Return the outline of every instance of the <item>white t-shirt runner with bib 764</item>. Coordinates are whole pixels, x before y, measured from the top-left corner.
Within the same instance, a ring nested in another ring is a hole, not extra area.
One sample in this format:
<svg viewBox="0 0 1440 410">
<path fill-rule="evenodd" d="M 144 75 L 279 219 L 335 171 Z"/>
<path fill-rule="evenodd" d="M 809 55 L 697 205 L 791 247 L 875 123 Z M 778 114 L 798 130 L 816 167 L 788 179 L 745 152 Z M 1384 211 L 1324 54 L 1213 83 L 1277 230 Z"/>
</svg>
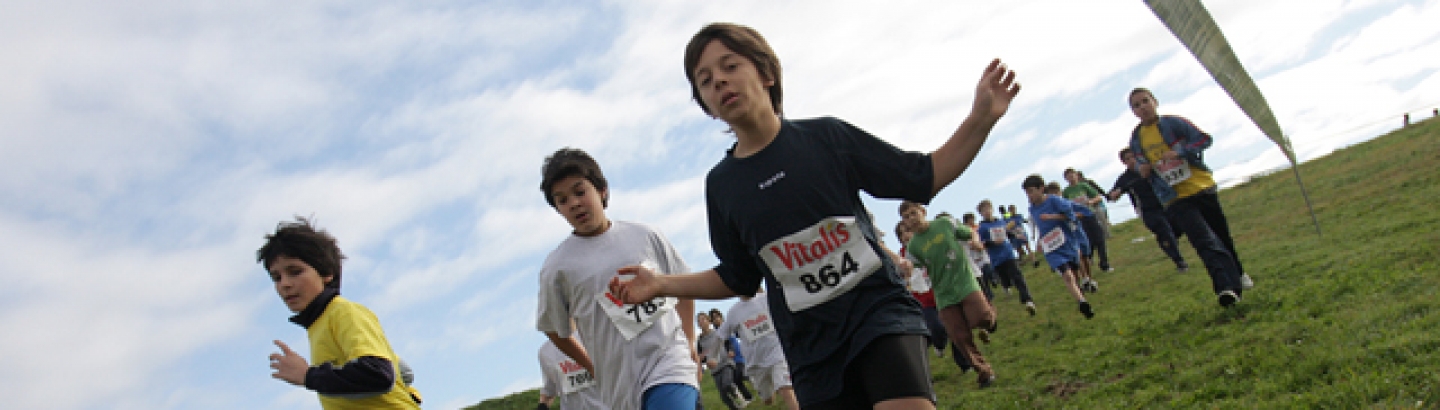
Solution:
<svg viewBox="0 0 1440 410">
<path fill-rule="evenodd" d="M 797 312 L 824 303 L 849 290 L 882 266 L 882 261 L 860 232 L 853 216 L 826 218 L 811 226 L 767 244 L 761 251 L 762 258 L 782 288 L 790 311 Z"/>
</svg>

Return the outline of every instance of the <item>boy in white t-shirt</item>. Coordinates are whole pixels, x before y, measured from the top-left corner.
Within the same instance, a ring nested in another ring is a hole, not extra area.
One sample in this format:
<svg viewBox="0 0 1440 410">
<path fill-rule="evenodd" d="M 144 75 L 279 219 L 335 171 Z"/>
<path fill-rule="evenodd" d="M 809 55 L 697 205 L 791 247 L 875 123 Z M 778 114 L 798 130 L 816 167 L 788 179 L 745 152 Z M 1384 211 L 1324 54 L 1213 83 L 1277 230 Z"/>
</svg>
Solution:
<svg viewBox="0 0 1440 410">
<path fill-rule="evenodd" d="M 557 397 L 565 410 L 598 409 L 606 409 L 605 403 L 601 402 L 591 373 L 557 348 L 552 341 L 547 340 L 539 349 L 538 358 L 542 371 L 543 382 L 540 391 L 538 410 L 546 410 L 551 408 Z"/>
<path fill-rule="evenodd" d="M 537 326 L 559 349 L 593 374 L 602 402 L 614 409 L 669 409 L 694 408 L 699 396 L 692 324 L 693 300 L 657 296 L 639 303 L 624 303 L 606 289 L 621 267 L 643 265 L 660 274 L 688 272 L 688 267 L 660 232 L 639 223 L 609 220 L 605 212 L 609 194 L 608 185 L 597 162 L 583 151 L 568 148 L 559 150 L 545 160 L 541 187 L 549 204 L 573 227 L 573 232 L 546 259 L 539 275 Z M 583 348 L 573 336 L 575 329 L 586 338 Z"/>
<path fill-rule="evenodd" d="M 789 369 L 772 320 L 767 298 L 761 297 L 741 296 L 739 301 L 732 305 L 728 313 L 729 319 L 716 331 L 723 335 L 738 335 L 741 340 L 741 348 L 748 356 L 748 367 L 752 382 L 760 397 L 766 405 L 770 405 L 774 396 L 779 396 L 789 410 L 798 410 L 800 406 L 795 396 L 790 380 Z"/>
</svg>

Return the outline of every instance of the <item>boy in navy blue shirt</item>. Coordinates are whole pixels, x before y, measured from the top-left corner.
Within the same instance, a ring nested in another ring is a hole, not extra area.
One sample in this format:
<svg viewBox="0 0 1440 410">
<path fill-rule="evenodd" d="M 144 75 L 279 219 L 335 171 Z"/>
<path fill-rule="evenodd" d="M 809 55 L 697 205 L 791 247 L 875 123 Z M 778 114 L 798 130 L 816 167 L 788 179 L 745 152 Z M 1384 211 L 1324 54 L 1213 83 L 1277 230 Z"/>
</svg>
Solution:
<svg viewBox="0 0 1440 410">
<path fill-rule="evenodd" d="M 1076 272 L 1079 268 L 1079 250 L 1075 243 L 1076 231 L 1071 224 L 1076 218 L 1072 203 L 1055 195 L 1046 195 L 1045 190 L 1045 181 L 1038 175 L 1031 175 L 1021 183 L 1030 205 L 1031 218 L 1037 229 L 1040 249 L 1049 265 L 1064 279 L 1067 289 L 1078 302 L 1080 312 L 1088 319 L 1094 316 L 1092 308 L 1077 285 Z"/>
<path fill-rule="evenodd" d="M 686 46 L 684 65 L 694 99 L 706 114 L 724 121 L 737 141 L 706 177 L 706 200 L 711 244 L 719 262 L 712 270 L 690 274 L 656 276 L 641 266 L 622 270 L 636 275 L 631 282 L 612 281 L 612 291 L 626 300 L 642 301 L 662 295 L 715 299 L 754 294 L 765 284 L 772 318 L 788 362 L 797 399 L 806 408 L 843 408 L 880 406 L 898 409 L 933 409 L 935 398 L 926 359 L 925 326 L 919 305 L 904 287 L 894 263 L 881 246 L 873 222 L 858 195 L 861 190 L 877 198 L 906 199 L 925 203 L 967 169 L 993 128 L 1020 90 L 1013 73 L 996 59 L 984 71 L 968 116 L 940 148 L 930 154 L 903 151 L 846 122 L 833 118 L 794 120 L 783 118 L 781 70 L 777 54 L 756 30 L 735 24 L 713 23 L 699 30 Z"/>
</svg>

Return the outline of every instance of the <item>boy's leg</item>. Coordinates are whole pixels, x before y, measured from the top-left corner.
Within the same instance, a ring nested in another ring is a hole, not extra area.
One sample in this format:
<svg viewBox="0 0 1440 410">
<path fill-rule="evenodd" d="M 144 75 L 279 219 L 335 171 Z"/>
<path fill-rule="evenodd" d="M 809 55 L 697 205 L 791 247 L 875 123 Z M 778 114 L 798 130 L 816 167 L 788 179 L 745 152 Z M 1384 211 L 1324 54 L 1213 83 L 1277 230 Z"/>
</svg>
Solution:
<svg viewBox="0 0 1440 410">
<path fill-rule="evenodd" d="M 948 342 L 948 336 L 939 317 L 938 309 L 927 307 L 921 309 L 927 326 L 930 332 L 928 339 L 932 346 L 938 350 L 942 357 Z"/>
<path fill-rule="evenodd" d="M 1236 295 L 1240 294 L 1239 272 L 1234 265 L 1234 257 L 1225 248 L 1223 244 L 1214 234 L 1192 202 L 1192 198 L 1185 198 L 1177 201 L 1166 210 L 1172 215 L 1177 228 L 1189 238 L 1191 245 L 1202 260 L 1212 280 L 1212 291 L 1217 294 L 1226 291 L 1233 291 Z"/>
<path fill-rule="evenodd" d="M 687 409 L 696 408 L 699 403 L 699 390 L 693 386 L 682 383 L 667 383 L 654 386 L 642 393 L 642 409 L 649 410 Z"/>
<path fill-rule="evenodd" d="M 1112 225 L 1108 217 L 1108 207 L 1101 206 L 1094 211 L 1096 213 L 1106 238 L 1110 238 Z"/>
<path fill-rule="evenodd" d="M 805 407 L 809 409 L 865 409 L 900 408 L 933 409 L 935 396 L 931 385 L 924 337 L 920 335 L 883 335 L 870 342 L 851 362 L 844 371 L 844 385 L 839 397 Z"/>
<path fill-rule="evenodd" d="M 1103 271 L 1108 271 L 1111 267 L 1108 257 L 1107 244 L 1105 237 L 1105 233 L 1099 221 L 1092 219 L 1086 219 L 1082 221 L 1082 226 L 1090 240 L 1090 244 L 1092 249 L 1092 253 L 1098 255 L 1099 261 L 1099 268 Z"/>
<path fill-rule="evenodd" d="M 994 323 L 993 311 L 989 311 L 988 321 L 985 321 L 988 306 L 975 291 L 968 295 L 958 304 L 948 306 L 940 310 L 941 319 L 945 324 L 950 335 L 952 344 L 956 345 L 969 362 L 976 370 L 982 380 L 988 379 L 993 375 L 993 371 L 975 344 L 971 333 L 972 329 L 984 329 Z M 967 314 L 966 309 L 975 310 L 973 314 Z"/>
<path fill-rule="evenodd" d="M 729 409 L 734 410 L 740 408 L 735 402 L 732 392 L 734 388 L 733 383 L 733 368 L 730 366 L 722 366 L 712 373 L 712 378 L 716 387 L 717 394 L 719 395 L 721 400 Z"/>
<path fill-rule="evenodd" d="M 788 386 L 778 389 L 775 395 L 780 396 L 785 405 L 788 410 L 799 410 L 801 409 L 792 387 Z"/>
<path fill-rule="evenodd" d="M 1150 231 L 1155 235 L 1157 243 L 1162 250 L 1169 257 L 1174 261 L 1177 267 L 1186 267 L 1186 264 L 1179 250 L 1175 235 L 1163 211 L 1152 211 L 1150 212 L 1142 212 L 1142 220 Z"/>
<path fill-rule="evenodd" d="M 984 272 L 984 268 L 982 266 L 982 274 L 980 278 L 976 278 L 981 291 L 983 297 L 988 301 L 993 300 L 994 295 L 990 285 L 989 280 L 985 276 Z"/>
<path fill-rule="evenodd" d="M 1062 265 L 1059 269 L 1068 291 L 1077 301 L 1084 301 L 1085 299 L 1077 284 L 1073 263 L 1067 263 L 1066 265 Z"/>
<path fill-rule="evenodd" d="M 1196 201 L 1197 208 L 1208 226 L 1233 257 L 1237 272 L 1246 273 L 1234 244 L 1227 218 L 1219 201 L 1218 195 L 1212 191 L 1199 192 L 1193 197 Z"/>
<path fill-rule="evenodd" d="M 733 384 L 745 401 L 753 400 L 754 396 L 749 390 L 744 383 L 746 378 L 744 374 L 744 366 L 737 363 L 734 368 L 733 377 Z"/>
<path fill-rule="evenodd" d="M 1003 278 L 1008 278 L 1008 280 L 1017 290 L 1019 294 L 1019 299 L 1022 305 L 1033 301 L 1031 294 L 1028 289 L 1028 285 L 1020 269 L 1016 260 L 1012 259 L 1004 262 L 998 268 L 999 275 Z"/>
</svg>

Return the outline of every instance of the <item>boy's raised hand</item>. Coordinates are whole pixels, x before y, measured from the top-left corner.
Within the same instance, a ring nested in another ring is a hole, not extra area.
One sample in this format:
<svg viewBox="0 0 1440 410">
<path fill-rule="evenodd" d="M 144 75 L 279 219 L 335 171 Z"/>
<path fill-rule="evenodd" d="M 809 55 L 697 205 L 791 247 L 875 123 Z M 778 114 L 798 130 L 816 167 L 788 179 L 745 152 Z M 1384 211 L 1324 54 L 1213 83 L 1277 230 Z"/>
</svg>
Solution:
<svg viewBox="0 0 1440 410">
<path fill-rule="evenodd" d="M 1005 114 L 1010 104 L 1021 88 L 1019 83 L 1015 82 L 1015 73 L 998 59 L 993 59 L 986 68 L 977 86 L 972 112 L 990 120 L 996 120 Z"/>
<path fill-rule="evenodd" d="M 658 296 L 660 289 L 659 280 L 651 269 L 641 266 L 634 265 L 621 268 L 617 271 L 618 275 L 612 278 L 609 285 L 610 293 L 626 304 L 632 304 L 646 302 Z M 634 275 L 633 279 L 622 281 L 619 275 Z"/>
<path fill-rule="evenodd" d="M 269 357 L 271 363 L 270 367 L 276 371 L 271 376 L 295 385 L 304 386 L 305 378 L 309 368 L 307 361 L 301 356 L 289 348 L 286 344 L 276 339 L 274 343 L 281 349 L 281 353 L 272 353 Z"/>
</svg>

